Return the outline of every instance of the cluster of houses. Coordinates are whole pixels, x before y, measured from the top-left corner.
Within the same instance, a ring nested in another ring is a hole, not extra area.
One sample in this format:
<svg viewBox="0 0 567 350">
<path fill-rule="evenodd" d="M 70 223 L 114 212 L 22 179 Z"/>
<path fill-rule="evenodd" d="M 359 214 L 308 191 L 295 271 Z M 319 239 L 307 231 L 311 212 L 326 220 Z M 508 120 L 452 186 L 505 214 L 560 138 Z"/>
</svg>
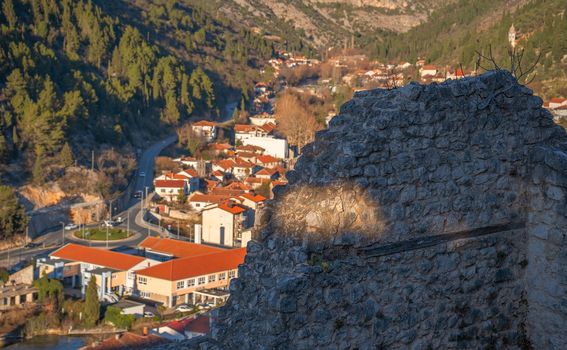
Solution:
<svg viewBox="0 0 567 350">
<path fill-rule="evenodd" d="M 196 224 L 194 230 L 194 242 L 230 247 L 244 247 L 251 238 L 251 232 L 257 212 L 272 193 L 273 188 L 287 184 L 286 178 L 288 151 L 287 140 L 274 136 L 275 120 L 269 114 L 252 116 L 250 124 L 236 124 L 233 129 L 235 144 L 214 142 L 217 134 L 217 126 L 214 122 L 202 121 L 192 124 L 193 132 L 205 138 L 209 142 L 206 147 L 215 155 L 214 160 L 207 160 L 185 157 L 174 159 L 184 170 L 177 172 L 167 172 L 158 176 L 154 180 L 155 194 L 168 205 L 158 205 L 159 215 L 170 216 L 174 213 L 171 208 L 172 203 L 185 205 L 200 216 L 200 223 Z"/>
<path fill-rule="evenodd" d="M 216 305 L 225 301 L 229 297 L 228 286 L 230 281 L 238 276 L 238 266 L 243 263 L 246 252 L 245 248 L 230 249 L 175 240 L 167 238 L 148 237 L 127 253 L 74 244 L 68 244 L 51 253 L 48 258 L 39 259 L 36 263 L 37 276 L 45 275 L 60 280 L 74 292 L 84 296 L 89 281 L 95 278 L 100 300 L 113 301 L 112 296 L 122 297 L 131 296 L 161 304 L 167 307 L 174 307 L 180 304 L 196 305 L 201 304 Z"/>
<path fill-rule="evenodd" d="M 275 77 L 279 76 L 279 74 L 282 68 L 293 68 L 301 66 L 307 66 L 312 67 L 320 64 L 320 61 L 318 59 L 308 58 L 301 54 L 294 53 L 281 50 L 277 50 L 275 53 L 275 57 L 269 60 L 268 64 L 269 63 L 272 68 L 274 72 Z"/>
</svg>

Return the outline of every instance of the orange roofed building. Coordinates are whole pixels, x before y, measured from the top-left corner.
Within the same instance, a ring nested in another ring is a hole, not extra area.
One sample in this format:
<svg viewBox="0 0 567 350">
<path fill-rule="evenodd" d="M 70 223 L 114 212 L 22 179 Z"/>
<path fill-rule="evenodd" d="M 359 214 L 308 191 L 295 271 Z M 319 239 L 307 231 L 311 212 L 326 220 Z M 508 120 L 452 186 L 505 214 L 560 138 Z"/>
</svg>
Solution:
<svg viewBox="0 0 567 350">
<path fill-rule="evenodd" d="M 253 223 L 253 210 L 241 204 L 234 200 L 229 200 L 216 204 L 210 205 L 202 210 L 202 237 L 196 236 L 196 241 L 228 247 L 245 247 L 247 243 L 251 238 L 251 234 L 249 229 Z"/>
<path fill-rule="evenodd" d="M 205 245 L 182 241 L 166 238 L 148 237 L 138 244 L 138 248 L 144 249 L 145 256 L 158 260 L 168 260 L 174 258 L 181 258 L 224 251 L 223 249 Z"/>
<path fill-rule="evenodd" d="M 184 303 L 190 303 L 194 304 L 200 301 L 205 302 L 212 299 L 215 304 L 219 299 L 224 301 L 228 296 L 227 288 L 231 279 L 236 278 L 238 274 L 238 266 L 243 263 L 246 252 L 245 248 L 225 250 L 172 260 L 137 271 L 136 276 L 137 293 L 140 297 L 160 302 L 169 307 Z"/>
<path fill-rule="evenodd" d="M 50 277 L 62 280 L 65 285 L 73 287 L 80 287 L 83 295 L 85 293 L 86 287 L 91 278 L 96 279 L 99 296 L 102 300 L 105 295 L 113 293 L 120 295 L 129 294 L 134 291 L 135 283 L 134 271 L 148 267 L 159 263 L 159 261 L 98 248 L 94 248 L 75 244 L 68 244 L 52 253 L 49 259 L 40 259 L 37 263 L 40 277 L 44 272 Z"/>
</svg>

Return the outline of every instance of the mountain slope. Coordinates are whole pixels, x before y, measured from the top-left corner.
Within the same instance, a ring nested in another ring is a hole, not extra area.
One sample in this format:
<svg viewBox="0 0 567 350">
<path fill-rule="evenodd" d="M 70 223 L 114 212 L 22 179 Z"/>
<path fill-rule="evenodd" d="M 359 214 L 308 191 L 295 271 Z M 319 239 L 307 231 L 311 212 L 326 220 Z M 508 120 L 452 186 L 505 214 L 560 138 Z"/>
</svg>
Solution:
<svg viewBox="0 0 567 350">
<path fill-rule="evenodd" d="M 474 69 L 477 62 L 476 50 L 488 55 L 490 46 L 495 60 L 505 68 L 509 61 L 508 52 L 510 45 L 508 35 L 512 24 L 517 31 L 517 51 L 524 50 L 523 65 L 524 69 L 535 63 L 540 52 L 541 57 L 536 68 L 536 78 L 532 86 L 545 97 L 553 97 L 558 94 L 567 96 L 567 63 L 564 56 L 567 52 L 567 4 L 562 0 L 480 0 L 472 2 L 467 0 L 459 0 L 443 9 L 432 13 L 429 20 L 405 33 L 390 35 L 383 40 L 374 40 L 377 36 L 367 38 L 362 44 L 370 54 L 381 60 L 388 61 L 405 60 L 413 62 L 419 57 L 423 57 L 430 63 L 455 66 L 460 64 L 469 69 Z M 482 62 L 484 66 L 490 66 L 489 62 Z"/>
<path fill-rule="evenodd" d="M 325 46 L 343 46 L 351 43 L 352 38 L 365 35 L 376 30 L 382 30 L 400 32 L 406 31 L 427 19 L 428 14 L 433 10 L 451 2 L 450 0 L 416 0 L 412 1 L 392 0 L 289 0 L 285 1 L 269 0 L 213 0 L 215 7 L 227 17 L 236 18 L 248 25 L 258 27 L 268 33 L 284 36 L 289 39 L 294 32 L 311 45 L 318 48 Z"/>
<path fill-rule="evenodd" d="M 202 8 L 168 1 L 119 1 L 113 2 L 78 0 L 4 0 L 0 7 L 0 175 L 11 175 L 10 181 L 25 182 L 30 172 L 38 183 L 60 176 L 63 165 L 58 153 L 69 143 L 79 164 L 91 164 L 91 150 L 109 146 L 121 148 L 130 145 L 140 145 L 193 115 L 214 117 L 227 99 L 240 99 L 242 93 L 246 97 L 250 84 L 258 75 L 258 66 L 272 54 L 272 44 L 231 21 L 214 17 Z"/>
</svg>

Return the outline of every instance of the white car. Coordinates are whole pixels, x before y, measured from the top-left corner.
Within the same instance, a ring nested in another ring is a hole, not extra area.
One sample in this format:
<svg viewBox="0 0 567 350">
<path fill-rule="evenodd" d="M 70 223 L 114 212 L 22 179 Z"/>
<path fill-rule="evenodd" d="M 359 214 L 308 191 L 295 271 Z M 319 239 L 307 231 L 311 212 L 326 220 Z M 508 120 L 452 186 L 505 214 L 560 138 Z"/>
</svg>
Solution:
<svg viewBox="0 0 567 350">
<path fill-rule="evenodd" d="M 73 223 L 68 223 L 70 224 L 65 225 L 64 229 L 67 230 L 72 230 L 78 228 L 78 225 Z"/>
<path fill-rule="evenodd" d="M 154 313 L 153 313 L 149 311 L 145 311 L 143 315 L 145 316 L 143 317 L 147 317 L 150 318 L 155 317 Z"/>
<path fill-rule="evenodd" d="M 184 304 L 182 305 L 177 306 L 175 310 L 178 312 L 189 312 L 193 310 L 193 308 L 192 308 L 187 305 Z"/>
<path fill-rule="evenodd" d="M 104 220 L 102 226 L 105 227 L 112 227 L 116 225 L 116 222 L 111 220 Z"/>
<path fill-rule="evenodd" d="M 204 310 L 209 309 L 213 306 L 211 304 L 205 303 L 200 303 L 202 304 L 198 304 L 199 311 L 200 310 Z"/>
<path fill-rule="evenodd" d="M 141 171 L 140 173 L 139 171 L 139 176 L 141 177 L 145 177 L 146 173 L 145 175 L 145 172 Z"/>
</svg>

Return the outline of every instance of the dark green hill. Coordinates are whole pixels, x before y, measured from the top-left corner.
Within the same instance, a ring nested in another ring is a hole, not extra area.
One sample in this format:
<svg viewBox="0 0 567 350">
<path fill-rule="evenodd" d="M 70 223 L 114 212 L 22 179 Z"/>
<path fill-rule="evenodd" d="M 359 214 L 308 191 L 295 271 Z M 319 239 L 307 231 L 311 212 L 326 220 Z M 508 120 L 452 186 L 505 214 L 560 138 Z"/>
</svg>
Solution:
<svg viewBox="0 0 567 350">
<path fill-rule="evenodd" d="M 478 50 L 486 54 L 490 45 L 496 61 L 504 66 L 509 62 L 508 53 L 509 44 L 508 37 L 509 29 L 513 24 L 518 33 L 518 50 L 525 50 L 523 61 L 525 68 L 532 64 L 541 52 L 541 58 L 537 67 L 535 80 L 532 84 L 538 92 L 546 97 L 558 95 L 566 96 L 567 62 L 563 59 L 567 52 L 567 3 L 562 0 L 537 0 L 525 1 L 483 0 L 472 1 L 460 0 L 432 13 L 427 21 L 405 33 L 387 35 L 385 39 L 382 32 L 379 37 L 370 37 L 360 42 L 373 56 L 386 61 L 405 60 L 414 62 L 419 57 L 424 57 L 430 63 L 456 66 L 460 64 L 469 69 L 475 68 L 477 56 L 474 51 Z"/>
<path fill-rule="evenodd" d="M 258 78 L 257 66 L 272 55 L 272 44 L 229 20 L 213 16 L 203 7 L 174 1 L 133 1 L 49 0 L 3 0 L 0 9 L 0 169 L 30 170 L 34 163 L 43 171 L 50 168 L 43 165 L 58 163 L 59 153 L 67 142 L 71 145 L 79 163 L 89 163 L 91 149 L 107 144 L 116 147 L 141 144 L 143 140 L 149 140 L 193 115 L 215 117 L 226 99 L 240 99 L 241 94 L 246 96 L 252 80 Z"/>
</svg>

